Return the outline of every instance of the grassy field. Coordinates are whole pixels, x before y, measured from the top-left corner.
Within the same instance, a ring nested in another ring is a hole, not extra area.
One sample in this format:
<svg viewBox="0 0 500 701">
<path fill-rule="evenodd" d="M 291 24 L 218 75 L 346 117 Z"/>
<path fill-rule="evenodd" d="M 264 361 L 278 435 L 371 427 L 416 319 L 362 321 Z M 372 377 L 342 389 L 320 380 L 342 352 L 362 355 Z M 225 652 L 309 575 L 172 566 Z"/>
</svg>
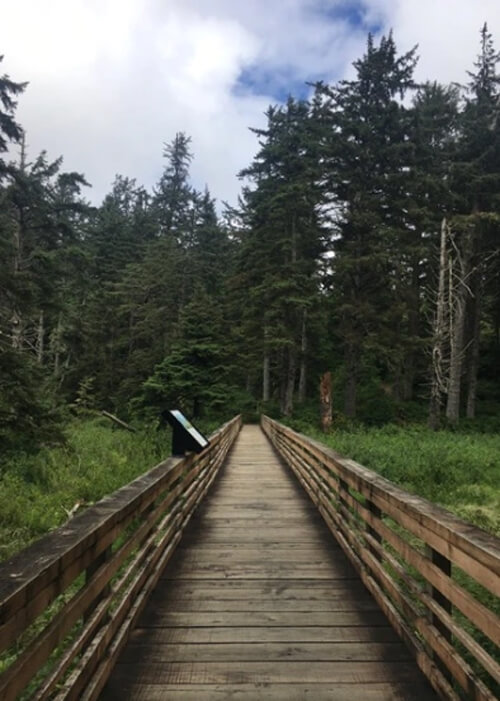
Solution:
<svg viewBox="0 0 500 701">
<path fill-rule="evenodd" d="M 19 454 L 2 465 L 0 469 L 0 562 L 25 547 L 31 542 L 64 523 L 68 517 L 68 512 L 78 503 L 84 508 L 131 481 L 170 455 L 171 439 L 170 429 L 157 430 L 146 426 L 133 433 L 115 427 L 105 418 L 98 417 L 73 421 L 65 430 L 66 443 L 60 447 L 46 448 L 33 455 Z M 202 422 L 196 424 L 207 435 L 214 431 L 222 422 Z"/>
<path fill-rule="evenodd" d="M 0 475 L 0 560 L 8 557 L 42 535 L 65 522 L 71 509 L 78 503 L 85 507 L 130 481 L 169 455 L 170 439 L 168 432 L 145 428 L 134 434 L 113 427 L 106 419 L 96 418 L 76 421 L 67 428 L 65 446 L 43 450 L 35 455 L 19 455 L 3 465 Z M 356 460 L 410 491 L 442 505 L 467 520 L 500 536 L 500 434 L 432 432 L 422 426 L 400 427 L 391 424 L 380 428 L 358 428 L 334 430 L 326 436 L 303 422 L 295 428 L 329 445 L 339 452 Z M 208 434 L 218 426 L 206 424 L 200 427 Z"/>
<path fill-rule="evenodd" d="M 301 424 L 297 429 L 330 446 L 340 453 L 357 461 L 411 492 L 417 494 L 441 505 L 463 518 L 495 534 L 500 536 L 500 434 L 460 433 L 445 430 L 434 432 L 421 425 L 406 427 L 392 425 L 376 428 L 358 428 L 335 430 L 326 435 L 312 427 Z"/>
<path fill-rule="evenodd" d="M 68 517 L 68 513 L 79 501 L 83 507 L 91 504 L 130 481 L 153 466 L 170 453 L 169 435 L 164 431 L 158 432 L 147 428 L 133 433 L 113 428 L 107 420 L 97 418 L 72 422 L 66 431 L 66 445 L 54 448 L 47 448 L 34 455 L 20 454 L 3 465 L 0 475 L 0 559 L 5 559 L 37 538 L 63 523 Z"/>
</svg>

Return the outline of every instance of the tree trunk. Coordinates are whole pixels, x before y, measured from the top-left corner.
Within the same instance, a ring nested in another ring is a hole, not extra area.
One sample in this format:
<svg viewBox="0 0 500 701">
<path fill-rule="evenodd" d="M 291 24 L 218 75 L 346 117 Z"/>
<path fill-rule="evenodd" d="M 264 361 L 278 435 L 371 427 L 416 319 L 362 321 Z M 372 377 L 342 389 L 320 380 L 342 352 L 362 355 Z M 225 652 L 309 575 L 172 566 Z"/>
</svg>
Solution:
<svg viewBox="0 0 500 701">
<path fill-rule="evenodd" d="M 60 313 L 58 317 L 57 326 L 53 331 L 51 336 L 51 343 L 53 355 L 53 374 L 55 378 L 59 377 L 60 373 L 61 346 L 62 328 L 62 317 Z"/>
<path fill-rule="evenodd" d="M 328 371 L 323 374 L 320 381 L 320 406 L 321 428 L 326 433 L 330 429 L 332 422 L 332 405 L 331 372 Z"/>
<path fill-rule="evenodd" d="M 263 367 L 263 374 L 262 397 L 263 401 L 265 402 L 269 401 L 270 397 L 270 363 L 269 350 L 267 346 L 268 331 L 267 328 L 264 331 L 264 344 Z"/>
<path fill-rule="evenodd" d="M 466 240 L 463 253 L 457 252 L 456 266 L 458 278 L 456 282 L 452 279 L 453 265 L 449 265 L 450 309 L 450 366 L 448 382 L 448 392 L 446 410 L 446 417 L 451 424 L 457 424 L 459 420 L 460 408 L 460 399 L 464 346 L 464 337 L 466 314 L 466 306 L 468 289 L 466 284 L 470 261 L 468 241 Z"/>
<path fill-rule="evenodd" d="M 479 364 L 480 334 L 480 322 L 482 294 L 482 285 L 480 273 L 476 273 L 475 277 L 473 305 L 472 313 L 473 317 L 472 334 L 470 348 L 470 355 L 467 379 L 467 395 L 466 414 L 467 418 L 474 419 L 475 415 L 477 390 L 477 380 Z"/>
<path fill-rule="evenodd" d="M 306 397 L 306 364 L 307 342 L 307 309 L 304 307 L 302 319 L 301 340 L 300 372 L 299 373 L 298 400 L 300 403 L 304 402 Z"/>
<path fill-rule="evenodd" d="M 283 407 L 282 408 L 282 413 L 286 416 L 290 416 L 293 411 L 293 403 L 295 383 L 296 367 L 296 352 L 294 348 L 290 347 L 287 354 L 288 358 L 286 382 Z"/>
<path fill-rule="evenodd" d="M 409 401 L 413 399 L 416 369 L 416 357 L 415 344 L 419 336 L 420 326 L 420 265 L 418 261 L 414 261 L 412 277 L 412 285 L 409 304 L 408 315 L 408 327 L 410 338 L 411 347 L 406 353 L 403 369 L 401 388 L 401 399 L 404 401 Z"/>
<path fill-rule="evenodd" d="M 37 358 L 37 362 L 41 365 L 43 364 L 44 352 L 44 339 L 45 335 L 44 318 L 44 312 L 40 311 L 37 331 L 36 352 Z"/>
<path fill-rule="evenodd" d="M 11 344 L 13 349 L 17 350 L 21 350 L 23 343 L 23 334 L 22 321 L 20 315 L 16 308 L 13 312 L 11 319 Z"/>
<path fill-rule="evenodd" d="M 446 323 L 446 282 L 447 260 L 447 221 L 443 219 L 441 227 L 440 254 L 438 289 L 433 334 L 432 361 L 432 373 L 428 424 L 431 429 L 435 430 L 439 429 L 442 403 L 442 394 L 445 389 L 444 372 L 443 368 L 447 328 Z"/>
<path fill-rule="evenodd" d="M 344 412 L 346 416 L 354 418 L 356 414 L 356 403 L 357 385 L 358 363 L 357 350 L 352 344 L 348 344 L 346 348 L 345 355 L 346 380 L 344 396 Z"/>
</svg>

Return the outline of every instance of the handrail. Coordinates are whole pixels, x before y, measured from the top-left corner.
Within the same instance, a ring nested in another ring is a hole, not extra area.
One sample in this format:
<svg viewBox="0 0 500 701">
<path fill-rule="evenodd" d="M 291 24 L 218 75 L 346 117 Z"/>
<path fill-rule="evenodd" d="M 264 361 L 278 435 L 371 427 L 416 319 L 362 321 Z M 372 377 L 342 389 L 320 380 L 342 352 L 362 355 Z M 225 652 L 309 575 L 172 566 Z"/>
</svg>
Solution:
<svg viewBox="0 0 500 701">
<path fill-rule="evenodd" d="M 295 473 L 304 488 L 318 508 L 326 523 L 395 629 L 412 651 L 418 664 L 440 696 L 446 699 L 470 698 L 476 701 L 493 701 L 500 684 L 499 646 L 500 642 L 500 620 L 495 613 L 495 598 L 500 595 L 500 540 L 424 499 L 409 493 L 372 471 L 317 442 L 263 415 L 261 421 L 263 429 L 277 450 Z"/>
<path fill-rule="evenodd" d="M 6 668 L 0 678 L 0 698 L 4 701 L 14 701 L 19 698 L 92 700 L 98 697 L 131 630 L 179 540 L 186 525 L 210 486 L 241 427 L 241 417 L 237 416 L 211 435 L 209 445 L 201 454 L 168 459 L 75 517 L 66 524 L 36 542 L 0 566 L 0 654 L 0 661 Z"/>
</svg>

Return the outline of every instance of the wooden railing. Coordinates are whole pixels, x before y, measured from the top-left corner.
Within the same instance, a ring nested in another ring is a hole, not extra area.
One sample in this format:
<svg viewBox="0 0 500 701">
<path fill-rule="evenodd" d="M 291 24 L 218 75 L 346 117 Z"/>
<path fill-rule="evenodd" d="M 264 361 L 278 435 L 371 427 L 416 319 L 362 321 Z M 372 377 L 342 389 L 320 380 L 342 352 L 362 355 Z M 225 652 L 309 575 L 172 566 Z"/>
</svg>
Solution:
<svg viewBox="0 0 500 701">
<path fill-rule="evenodd" d="M 395 629 L 412 651 L 420 667 L 440 696 L 446 699 L 494 700 L 500 687 L 498 597 L 500 593 L 500 540 L 456 517 L 444 509 L 405 491 L 354 461 L 344 458 L 323 445 L 264 416 L 261 425 L 272 443 L 291 468 L 319 510 L 326 523 Z"/>
<path fill-rule="evenodd" d="M 200 454 L 168 459 L 131 483 L 112 494 L 0 566 L 0 654 L 0 663 L 5 669 L 0 678 L 0 700 L 7 701 L 26 698 L 90 700 L 97 698 L 148 597 L 180 539 L 183 530 L 214 479 L 241 426 L 241 417 L 236 417 L 211 436 L 209 446 Z"/>
</svg>

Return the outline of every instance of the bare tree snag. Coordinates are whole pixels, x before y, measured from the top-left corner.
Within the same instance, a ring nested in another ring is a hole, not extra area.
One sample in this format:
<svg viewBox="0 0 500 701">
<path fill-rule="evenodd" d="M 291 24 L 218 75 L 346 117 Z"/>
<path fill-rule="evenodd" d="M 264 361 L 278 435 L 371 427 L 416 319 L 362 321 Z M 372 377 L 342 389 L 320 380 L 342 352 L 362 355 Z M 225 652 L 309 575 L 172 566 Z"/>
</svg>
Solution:
<svg viewBox="0 0 500 701">
<path fill-rule="evenodd" d="M 455 424 L 459 422 L 461 384 L 464 353 L 464 344 L 467 298 L 471 291 L 468 285 L 468 278 L 470 274 L 471 253 L 470 246 L 470 232 L 465 230 L 463 243 L 461 251 L 452 236 L 450 239 L 456 255 L 451 261 L 452 254 L 450 250 L 449 279 L 450 339 L 450 365 L 448 383 L 448 390 L 446 410 L 446 417 L 450 423 Z"/>
<path fill-rule="evenodd" d="M 321 376 L 320 383 L 320 406 L 321 428 L 326 433 L 330 429 L 332 422 L 332 391 L 331 372 L 327 371 Z"/>
<path fill-rule="evenodd" d="M 435 430 L 439 427 L 443 393 L 446 392 L 446 384 L 444 364 L 445 360 L 445 349 L 448 331 L 446 315 L 446 285 L 447 263 L 447 241 L 448 227 L 446 219 L 442 219 L 441 228 L 438 292 L 436 303 L 436 311 L 434 320 L 432 354 L 432 372 L 428 427 Z"/>
<path fill-rule="evenodd" d="M 36 350 L 37 362 L 41 365 L 43 364 L 44 354 L 45 325 L 44 324 L 44 314 L 43 310 L 40 310 L 37 331 Z"/>
</svg>

